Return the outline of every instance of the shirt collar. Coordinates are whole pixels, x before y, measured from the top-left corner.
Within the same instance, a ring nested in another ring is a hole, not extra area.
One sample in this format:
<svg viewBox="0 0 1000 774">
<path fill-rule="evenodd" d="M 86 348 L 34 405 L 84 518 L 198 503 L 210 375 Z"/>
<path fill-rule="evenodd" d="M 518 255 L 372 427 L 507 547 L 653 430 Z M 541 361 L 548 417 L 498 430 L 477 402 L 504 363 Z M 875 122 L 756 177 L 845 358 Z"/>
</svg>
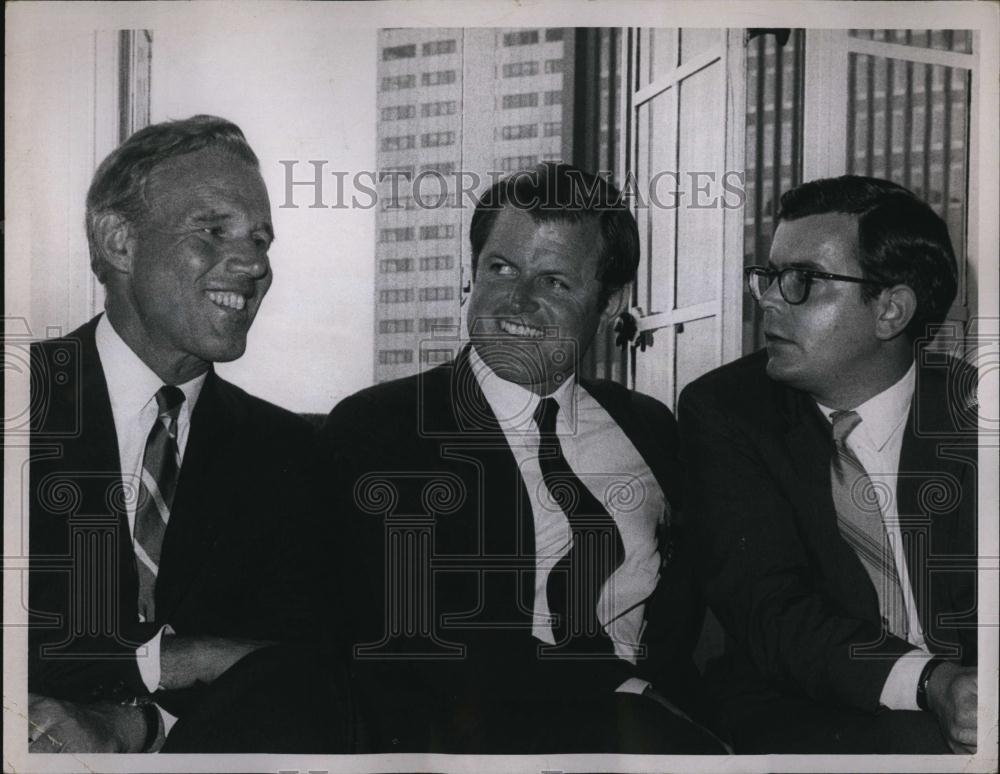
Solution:
<svg viewBox="0 0 1000 774">
<path fill-rule="evenodd" d="M 881 451 L 894 433 L 907 418 L 912 400 L 915 384 L 915 361 L 903 376 L 894 384 L 853 409 L 862 419 L 855 433 L 860 433 L 871 448 Z M 824 405 L 816 403 L 829 421 L 835 410 Z"/>
<path fill-rule="evenodd" d="M 518 384 L 501 378 L 479 356 L 474 346 L 469 347 L 469 365 L 495 416 L 503 429 L 534 433 L 538 431 L 532 421 L 535 410 L 542 397 Z M 556 423 L 572 426 L 575 419 L 576 409 L 576 379 L 573 373 L 549 397 L 554 398 L 561 408 Z"/>
<path fill-rule="evenodd" d="M 99 321 L 95 333 L 97 350 L 105 376 L 114 417 L 126 420 L 137 419 L 147 404 L 155 400 L 155 394 L 163 385 L 163 381 L 135 353 L 119 335 L 105 313 Z M 186 397 L 181 407 L 178 422 L 184 422 L 188 420 L 207 377 L 208 371 L 178 386 Z"/>
</svg>

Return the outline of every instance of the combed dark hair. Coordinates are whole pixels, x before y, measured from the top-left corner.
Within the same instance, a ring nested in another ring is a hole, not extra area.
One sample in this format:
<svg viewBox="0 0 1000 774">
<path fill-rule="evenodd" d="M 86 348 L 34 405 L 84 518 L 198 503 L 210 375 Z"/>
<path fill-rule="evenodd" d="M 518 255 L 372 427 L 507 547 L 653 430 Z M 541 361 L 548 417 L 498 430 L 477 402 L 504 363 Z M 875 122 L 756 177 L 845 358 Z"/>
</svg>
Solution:
<svg viewBox="0 0 1000 774">
<path fill-rule="evenodd" d="M 847 175 L 810 181 L 784 193 L 780 201 L 779 220 L 795 220 L 806 216 L 831 213 L 858 215 L 859 263 L 864 277 L 888 285 L 904 284 L 911 288 L 916 295 L 917 309 L 905 332 L 912 341 L 933 332 L 927 329 L 942 323 L 956 295 L 957 289 L 957 267 L 955 254 L 946 224 L 929 206 L 906 188 L 883 179 Z M 866 298 L 875 298 L 881 289 L 866 285 L 863 291 Z"/>
<path fill-rule="evenodd" d="M 599 223 L 601 238 L 601 252 L 599 259 L 597 279 L 602 283 L 601 306 L 605 304 L 612 293 L 630 283 L 634 277 L 639 263 L 639 240 L 636 222 L 620 191 L 606 180 L 568 164 L 545 162 L 531 169 L 518 172 L 495 183 L 481 196 L 471 220 L 470 233 L 473 278 L 476 276 L 480 252 L 488 239 L 499 211 L 506 205 L 526 211 L 536 222 L 560 222 L 579 223 L 592 218 Z"/>
<path fill-rule="evenodd" d="M 104 283 L 107 270 L 106 257 L 98 239 L 97 228 L 101 218 L 108 213 L 116 213 L 133 224 L 147 212 L 146 187 L 151 173 L 156 166 L 169 159 L 209 148 L 218 148 L 259 170 L 259 162 L 240 128 L 230 121 L 210 115 L 197 115 L 187 119 L 166 121 L 148 126 L 134 133 L 102 162 L 95 173 L 86 199 L 86 225 L 92 269 L 100 281 Z"/>
</svg>

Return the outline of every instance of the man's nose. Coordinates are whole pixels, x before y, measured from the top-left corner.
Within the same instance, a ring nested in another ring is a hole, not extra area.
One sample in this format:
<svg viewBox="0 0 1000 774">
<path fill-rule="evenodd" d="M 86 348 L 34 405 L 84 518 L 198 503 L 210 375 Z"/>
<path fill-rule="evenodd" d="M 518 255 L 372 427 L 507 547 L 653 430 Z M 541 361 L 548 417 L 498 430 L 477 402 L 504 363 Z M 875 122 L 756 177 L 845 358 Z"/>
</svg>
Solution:
<svg viewBox="0 0 1000 774">
<path fill-rule="evenodd" d="M 228 246 L 225 258 L 228 270 L 233 272 L 245 274 L 255 279 L 265 276 L 269 270 L 269 261 L 266 250 L 262 249 L 254 238 L 232 240 Z"/>
<path fill-rule="evenodd" d="M 509 301 L 510 309 L 516 313 L 532 313 L 538 309 L 538 304 L 535 298 L 531 281 L 530 280 L 518 281 L 512 289 Z"/>
<path fill-rule="evenodd" d="M 787 304 L 780 292 L 780 280 L 776 276 L 770 285 L 761 296 L 758 302 L 762 310 L 767 311 L 776 309 Z"/>
</svg>

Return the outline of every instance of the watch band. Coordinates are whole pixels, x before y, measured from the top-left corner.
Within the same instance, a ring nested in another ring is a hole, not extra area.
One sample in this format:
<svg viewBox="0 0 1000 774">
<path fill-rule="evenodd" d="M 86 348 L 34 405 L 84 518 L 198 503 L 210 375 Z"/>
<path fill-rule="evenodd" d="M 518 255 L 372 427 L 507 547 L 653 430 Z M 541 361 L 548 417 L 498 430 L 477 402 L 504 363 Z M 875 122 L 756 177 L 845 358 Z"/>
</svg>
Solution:
<svg viewBox="0 0 1000 774">
<path fill-rule="evenodd" d="M 927 693 L 927 688 L 931 677 L 934 671 L 946 661 L 940 656 L 934 656 L 925 665 L 918 680 L 916 696 L 916 701 L 917 705 L 921 710 L 928 711 L 929 709 Z"/>
<path fill-rule="evenodd" d="M 161 736 L 162 721 L 159 709 L 153 700 L 149 697 L 138 697 L 122 702 L 123 705 L 137 707 L 142 710 L 146 729 L 146 735 L 143 743 L 142 752 L 154 752 L 154 747 Z"/>
</svg>

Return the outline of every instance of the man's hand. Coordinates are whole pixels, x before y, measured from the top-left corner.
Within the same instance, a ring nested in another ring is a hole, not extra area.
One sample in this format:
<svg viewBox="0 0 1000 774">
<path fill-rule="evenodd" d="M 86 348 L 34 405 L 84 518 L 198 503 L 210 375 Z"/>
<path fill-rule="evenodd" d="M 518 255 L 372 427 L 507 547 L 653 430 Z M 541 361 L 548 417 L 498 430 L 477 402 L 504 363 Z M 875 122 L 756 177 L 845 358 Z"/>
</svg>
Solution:
<svg viewBox="0 0 1000 774">
<path fill-rule="evenodd" d="M 927 695 L 928 707 L 936 716 L 943 733 L 953 751 L 958 754 L 972 754 L 976 752 L 977 736 L 977 675 L 975 667 L 961 667 L 951 663 L 943 663 L 934 670 L 927 685 Z"/>
<path fill-rule="evenodd" d="M 164 634 L 161 643 L 161 687 L 169 690 L 189 687 L 199 682 L 209 684 L 247 655 L 272 643 L 265 641 L 207 636 L 180 636 Z"/>
<path fill-rule="evenodd" d="M 147 735 L 145 715 L 140 707 L 103 703 L 85 704 L 54 699 L 34 694 L 29 694 L 29 753 L 67 752 L 87 753 L 141 752 Z"/>
</svg>

